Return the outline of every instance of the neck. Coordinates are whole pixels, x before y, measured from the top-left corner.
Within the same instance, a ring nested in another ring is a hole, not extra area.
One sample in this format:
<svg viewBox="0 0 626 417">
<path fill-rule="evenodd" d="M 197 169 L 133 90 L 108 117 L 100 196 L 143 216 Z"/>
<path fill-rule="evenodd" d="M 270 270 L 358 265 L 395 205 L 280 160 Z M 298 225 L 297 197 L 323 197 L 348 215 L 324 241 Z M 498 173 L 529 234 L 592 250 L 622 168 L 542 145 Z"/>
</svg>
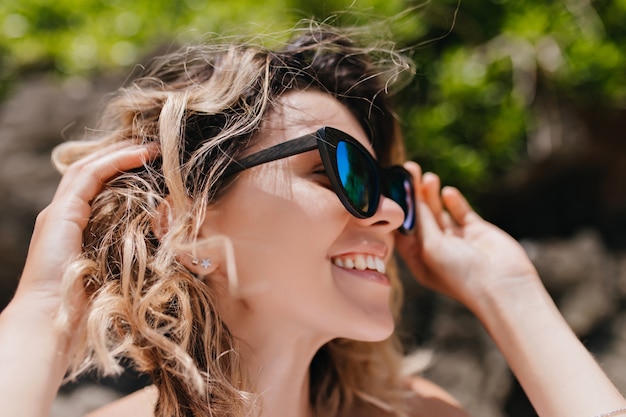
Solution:
<svg viewBox="0 0 626 417">
<path fill-rule="evenodd" d="M 258 332 L 248 328 L 246 332 L 237 332 L 246 336 L 241 339 L 240 353 L 254 391 L 260 395 L 261 405 L 260 417 L 312 417 L 310 398 L 309 368 L 313 357 L 317 351 L 327 340 L 302 334 L 300 330 L 292 332 L 278 332 L 276 328 L 269 332 Z"/>
</svg>

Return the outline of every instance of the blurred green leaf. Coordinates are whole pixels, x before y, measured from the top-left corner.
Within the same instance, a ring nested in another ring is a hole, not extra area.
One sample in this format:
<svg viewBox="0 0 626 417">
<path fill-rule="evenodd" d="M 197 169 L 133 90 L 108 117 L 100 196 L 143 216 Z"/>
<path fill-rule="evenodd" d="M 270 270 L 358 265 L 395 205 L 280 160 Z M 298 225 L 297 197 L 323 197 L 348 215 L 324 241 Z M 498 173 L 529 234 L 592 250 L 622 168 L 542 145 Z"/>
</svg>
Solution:
<svg viewBox="0 0 626 417">
<path fill-rule="evenodd" d="M 547 92 L 572 106 L 600 106 L 624 108 L 626 103 L 626 0 L 573 1 L 453 0 L 364 0 L 357 3 L 351 0 L 268 0 L 261 2 L 249 0 L 214 1 L 206 0 L 20 0 L 0 3 L 0 97 L 6 94 L 14 82 L 33 72 L 49 71 L 60 76 L 85 76 L 109 70 L 130 67 L 158 48 L 200 38 L 206 33 L 235 34 L 271 33 L 289 28 L 302 18 L 333 18 L 340 24 L 384 23 L 378 29 L 392 35 L 399 47 L 410 51 L 417 65 L 416 78 L 396 99 L 407 140 L 409 154 L 427 168 L 440 174 L 444 182 L 457 184 L 470 193 L 479 190 L 526 155 L 527 142 L 535 127 L 536 97 Z"/>
</svg>

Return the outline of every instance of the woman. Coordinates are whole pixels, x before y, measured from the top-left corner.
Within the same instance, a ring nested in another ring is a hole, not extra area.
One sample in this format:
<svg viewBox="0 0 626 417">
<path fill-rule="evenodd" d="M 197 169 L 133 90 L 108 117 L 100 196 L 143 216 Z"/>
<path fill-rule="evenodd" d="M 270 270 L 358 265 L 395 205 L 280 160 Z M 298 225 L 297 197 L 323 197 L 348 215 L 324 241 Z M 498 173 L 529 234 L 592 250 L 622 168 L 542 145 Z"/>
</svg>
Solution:
<svg viewBox="0 0 626 417">
<path fill-rule="evenodd" d="M 441 389 L 418 377 L 403 376 L 401 356 L 393 331 L 401 294 L 391 258 L 394 246 L 420 282 L 462 302 L 473 311 L 491 333 L 541 416 L 578 416 L 617 415 L 626 409 L 626 403 L 563 321 L 520 246 L 506 234 L 478 217 L 455 188 L 442 189 L 435 174 L 422 174 L 415 162 L 393 167 L 403 161 L 402 144 L 385 89 L 409 67 L 401 56 L 375 48 L 360 48 L 339 31 L 312 25 L 279 51 L 234 44 L 224 48 L 192 47 L 157 61 L 143 78 L 119 92 L 108 105 L 102 127 L 94 140 L 65 144 L 53 156 L 64 175 L 52 203 L 39 215 L 18 292 L 0 317 L 2 385 L 8 415 L 45 416 L 68 367 L 72 376 L 94 367 L 105 373 L 119 373 L 121 357 L 152 377 L 153 386 L 98 411 L 95 415 L 216 416 L 464 416 L 463 408 Z"/>
</svg>

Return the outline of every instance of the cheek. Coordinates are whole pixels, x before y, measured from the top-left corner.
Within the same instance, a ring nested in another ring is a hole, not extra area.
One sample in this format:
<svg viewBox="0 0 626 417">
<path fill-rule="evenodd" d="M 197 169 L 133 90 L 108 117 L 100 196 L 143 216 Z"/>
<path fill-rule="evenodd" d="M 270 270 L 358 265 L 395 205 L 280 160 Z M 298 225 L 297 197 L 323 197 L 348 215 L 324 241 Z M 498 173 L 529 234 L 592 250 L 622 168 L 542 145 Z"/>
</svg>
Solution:
<svg viewBox="0 0 626 417">
<path fill-rule="evenodd" d="M 230 237 L 235 247 L 236 260 L 240 278 L 269 274 L 278 275 L 306 267 L 318 271 L 317 264 L 321 265 L 327 260 L 329 248 L 344 228 L 350 216 L 341 204 L 334 192 L 302 179 L 286 182 L 265 184 L 263 188 L 256 186 L 240 187 L 237 192 L 223 207 L 223 219 L 220 226 L 220 232 Z"/>
<path fill-rule="evenodd" d="M 299 239 L 310 239 L 316 235 L 320 237 L 338 235 L 344 227 L 350 215 L 344 208 L 334 192 L 304 179 L 296 179 L 288 181 L 274 181 L 261 187 L 246 187 L 240 198 L 230 204 L 236 210 L 224 213 L 232 219 L 234 212 L 239 220 L 238 225 L 230 221 L 232 231 L 240 235 L 256 236 L 263 243 L 270 241 L 277 241 L 287 245 Z M 309 240 L 309 244 L 316 241 Z"/>
<path fill-rule="evenodd" d="M 302 179 L 287 181 L 275 180 L 263 183 L 241 184 L 222 206 L 221 214 L 217 229 L 238 243 L 241 248 L 248 247 L 269 256 L 280 256 L 280 253 L 273 252 L 278 247 L 284 247 L 284 251 L 291 252 L 308 247 L 312 248 L 319 244 L 323 244 L 335 239 L 346 225 L 350 215 L 343 207 L 334 192 Z"/>
</svg>

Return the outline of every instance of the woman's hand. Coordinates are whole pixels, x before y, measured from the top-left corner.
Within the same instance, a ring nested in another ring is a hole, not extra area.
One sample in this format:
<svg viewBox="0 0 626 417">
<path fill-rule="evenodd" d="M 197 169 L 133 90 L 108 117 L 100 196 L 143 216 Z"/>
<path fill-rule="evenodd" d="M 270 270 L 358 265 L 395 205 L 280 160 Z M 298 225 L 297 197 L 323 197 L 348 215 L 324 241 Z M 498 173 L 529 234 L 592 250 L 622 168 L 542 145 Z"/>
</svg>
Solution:
<svg viewBox="0 0 626 417">
<path fill-rule="evenodd" d="M 434 174 L 428 173 L 421 175 L 420 167 L 415 163 L 409 162 L 404 165 L 412 173 L 415 182 L 418 217 L 416 232 L 407 236 L 398 234 L 396 242 L 398 251 L 415 277 L 424 285 L 458 300 L 477 313 L 479 301 L 485 296 L 502 291 L 515 291 L 530 283 L 534 285 L 538 280 L 536 270 L 517 241 L 498 228 L 482 219 L 478 214 L 474 212 L 460 192 L 456 188 L 446 187 L 441 191 L 439 178 Z"/>
<path fill-rule="evenodd" d="M 156 154 L 156 148 L 152 146 L 134 145 L 118 143 L 100 150 L 70 165 L 62 177 L 52 201 L 37 217 L 25 265 L 14 302 L 27 302 L 35 309 L 45 314 L 55 314 L 59 308 L 62 295 L 61 279 L 68 264 L 80 255 L 82 244 L 82 235 L 91 214 L 90 204 L 100 191 L 106 182 L 121 172 L 138 167 Z M 82 290 L 81 283 L 77 282 L 72 299 L 77 304 L 73 307 L 79 307 L 82 302 Z"/>
<path fill-rule="evenodd" d="M 432 173 L 422 176 L 418 164 L 406 163 L 406 168 L 414 175 L 419 217 L 415 234 L 397 237 L 397 248 L 416 278 L 425 285 L 460 301 L 473 311 L 495 341 L 540 416 L 553 417 L 590 417 L 626 407 L 626 402 L 568 326 L 543 286 L 532 264 L 519 244 L 503 231 L 480 218 L 472 209 L 458 190 L 448 187 L 441 190 L 438 177 Z"/>
<path fill-rule="evenodd" d="M 71 286 L 69 297 L 71 304 L 66 309 L 71 316 L 64 323 L 70 328 L 59 328 L 55 319 L 64 303 L 63 277 L 68 264 L 79 256 L 82 248 L 82 235 L 91 213 L 90 203 L 98 194 L 106 182 L 119 173 L 140 166 L 156 154 L 156 147 L 124 144 L 119 143 L 96 152 L 71 165 L 65 173 L 50 205 L 44 209 L 37 218 L 24 270 L 15 296 L 0 316 L 0 402 L 6 415 L 27 417 L 47 415 L 66 371 L 70 358 L 71 328 L 86 304 L 80 280 Z"/>
</svg>

